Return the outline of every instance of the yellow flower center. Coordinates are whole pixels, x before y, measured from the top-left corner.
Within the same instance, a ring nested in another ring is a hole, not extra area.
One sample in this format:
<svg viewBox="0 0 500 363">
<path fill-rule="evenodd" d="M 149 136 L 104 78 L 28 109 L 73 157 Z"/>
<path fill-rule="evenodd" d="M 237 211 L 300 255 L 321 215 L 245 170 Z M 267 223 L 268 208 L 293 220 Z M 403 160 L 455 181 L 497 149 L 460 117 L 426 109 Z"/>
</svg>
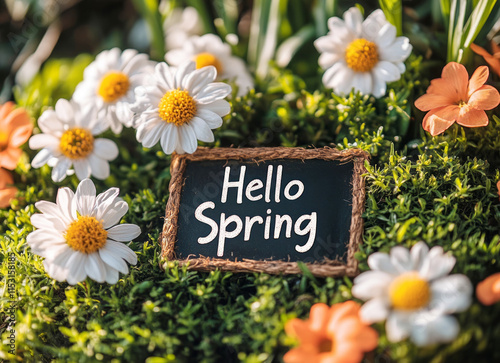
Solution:
<svg viewBox="0 0 500 363">
<path fill-rule="evenodd" d="M 346 49 L 345 55 L 345 59 L 348 66 L 352 69 L 357 72 L 368 72 L 377 64 L 378 60 L 378 55 L 377 48 L 376 44 L 365 39 L 361 38 L 355 40 L 350 43 Z"/>
<path fill-rule="evenodd" d="M 9 136 L 6 132 L 0 131 L 0 152 L 1 152 L 7 149 L 8 146 Z"/>
<path fill-rule="evenodd" d="M 221 62 L 213 54 L 204 52 L 206 53 L 201 53 L 195 56 L 193 60 L 196 62 L 196 68 L 199 69 L 208 66 L 214 66 L 216 69 L 218 74 L 220 75 L 222 73 L 223 69 Z"/>
<path fill-rule="evenodd" d="M 126 94 L 130 87 L 130 82 L 128 77 L 124 73 L 118 72 L 108 72 L 102 79 L 98 91 L 98 95 L 102 97 L 105 102 L 113 102 L 120 98 Z"/>
<path fill-rule="evenodd" d="M 168 123 L 173 123 L 177 126 L 180 126 L 190 121 L 196 113 L 196 104 L 194 100 L 190 95 L 188 91 L 177 89 L 166 92 L 158 105 L 160 117 Z"/>
<path fill-rule="evenodd" d="M 410 272 L 401 275 L 394 280 L 389 287 L 389 294 L 392 305 L 395 309 L 411 311 L 419 309 L 425 306 L 429 303 L 431 296 L 431 291 L 428 282 L 420 277 L 417 272 Z"/>
<path fill-rule="evenodd" d="M 71 159 L 79 159 L 84 158 L 89 155 L 92 151 L 94 146 L 94 138 L 88 130 L 79 128 L 76 128 L 65 131 L 63 134 L 60 141 L 60 150 L 63 155 Z"/>
<path fill-rule="evenodd" d="M 68 228 L 65 236 L 67 243 L 73 250 L 88 254 L 93 253 L 101 249 L 105 245 L 108 233 L 104 228 L 101 222 L 98 221 L 95 217 L 87 216 L 80 216 L 79 218 L 71 223 Z"/>
<path fill-rule="evenodd" d="M 321 340 L 318 346 L 319 353 L 331 352 L 333 348 L 333 342 L 331 339 L 325 338 L 322 340 Z"/>
</svg>

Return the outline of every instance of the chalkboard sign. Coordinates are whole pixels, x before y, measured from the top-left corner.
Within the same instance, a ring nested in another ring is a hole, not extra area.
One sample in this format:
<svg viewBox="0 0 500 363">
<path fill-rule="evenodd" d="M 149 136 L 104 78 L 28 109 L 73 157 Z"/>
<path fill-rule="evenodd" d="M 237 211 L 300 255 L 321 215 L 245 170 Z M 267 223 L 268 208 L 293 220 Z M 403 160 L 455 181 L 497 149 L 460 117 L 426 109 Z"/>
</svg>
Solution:
<svg viewBox="0 0 500 363">
<path fill-rule="evenodd" d="M 208 271 L 216 268 L 239 272 L 262 271 L 272 273 L 300 273 L 298 261 L 306 263 L 313 274 L 321 276 L 355 275 L 357 265 L 354 255 L 362 236 L 362 213 L 364 205 L 364 184 L 362 176 L 367 153 L 357 149 L 342 151 L 329 148 L 307 150 L 298 148 L 212 149 L 200 148 L 193 154 L 174 155 L 172 159 L 170 193 L 162 236 L 162 257 L 167 260 L 178 260 L 192 269 Z"/>
</svg>

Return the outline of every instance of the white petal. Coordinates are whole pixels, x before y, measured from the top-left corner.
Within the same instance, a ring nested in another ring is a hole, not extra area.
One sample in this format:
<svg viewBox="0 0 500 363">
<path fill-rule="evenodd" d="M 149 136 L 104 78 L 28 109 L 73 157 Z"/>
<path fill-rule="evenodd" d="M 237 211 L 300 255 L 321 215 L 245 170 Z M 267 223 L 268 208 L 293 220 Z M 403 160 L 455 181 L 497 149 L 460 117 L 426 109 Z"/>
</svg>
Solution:
<svg viewBox="0 0 500 363">
<path fill-rule="evenodd" d="M 140 235 L 141 231 L 138 225 L 132 224 L 119 224 L 107 230 L 108 234 L 108 238 L 109 238 L 115 241 L 122 242 L 128 242 L 134 239 Z"/>
<path fill-rule="evenodd" d="M 110 173 L 110 169 L 109 164 L 107 161 L 102 159 L 94 154 L 90 154 L 92 155 L 89 155 L 88 160 L 91 170 L 91 175 L 92 175 L 96 178 L 102 180 L 104 180 L 109 177 Z"/>
<path fill-rule="evenodd" d="M 83 180 L 90 177 L 91 175 L 92 170 L 89 162 L 88 159 L 81 159 L 77 160 L 73 160 L 73 166 L 76 174 L 79 180 Z"/>
<path fill-rule="evenodd" d="M 116 242 L 114 241 L 108 240 L 103 248 L 115 256 L 123 259 L 132 265 L 136 265 L 137 261 L 137 256 L 134 251 L 124 244 L 120 242 Z"/>
<path fill-rule="evenodd" d="M 387 289 L 392 282 L 396 276 L 380 271 L 366 271 L 361 274 L 354 279 L 354 285 L 352 288 L 352 292 L 353 296 L 363 300 L 369 300 L 369 299 L 385 295 L 387 294 Z"/>
<path fill-rule="evenodd" d="M 353 32 L 358 35 L 361 34 L 363 19 L 362 15 L 360 11 L 357 7 L 352 7 L 346 11 L 343 16 L 346 26 Z"/>
<path fill-rule="evenodd" d="M 90 278 L 97 282 L 101 283 L 105 283 L 105 276 L 106 270 L 103 262 L 100 258 L 98 253 L 95 252 L 87 255 L 87 260 L 85 266 L 85 271 Z"/>
<path fill-rule="evenodd" d="M 74 252 L 68 260 L 66 265 L 68 269 L 67 282 L 72 285 L 74 285 L 85 280 L 87 276 L 86 269 L 87 256 L 85 254 L 78 251 L 74 251 Z"/>
<path fill-rule="evenodd" d="M 433 345 L 439 343 L 448 343 L 453 341 L 459 333 L 460 327 L 457 321 L 454 317 L 446 315 L 437 315 L 426 313 L 423 314 L 418 314 L 413 323 L 411 331 L 411 340 L 418 346 L 424 346 Z"/>
<path fill-rule="evenodd" d="M 55 111 L 57 115 L 58 118 L 63 121 L 67 124 L 69 125 L 73 125 L 75 116 L 74 114 L 73 105 L 67 100 L 63 99 L 59 99 L 56 103 L 55 107 Z"/>
<path fill-rule="evenodd" d="M 448 275 L 454 267 L 456 260 L 453 256 L 444 254 L 442 247 L 436 246 L 431 248 L 426 258 L 423 262 L 421 268 L 419 272 L 421 276 L 428 280 L 438 279 L 439 278 Z"/>
<path fill-rule="evenodd" d="M 386 82 L 391 82 L 396 81 L 400 79 L 400 73 L 398 68 L 394 64 L 387 61 L 381 61 L 377 63 L 377 65 L 373 68 L 372 72 L 376 74 L 380 79 L 385 81 Z"/>
<path fill-rule="evenodd" d="M 119 152 L 117 145 L 112 141 L 107 139 L 99 138 L 100 139 L 95 139 L 93 152 L 102 159 L 110 161 L 115 159 L 118 156 Z"/>
<path fill-rule="evenodd" d="M 159 141 L 166 126 L 167 123 L 159 121 L 154 123 L 148 123 L 143 129 L 144 131 L 141 130 L 143 133 L 142 141 L 141 142 L 144 147 L 150 148 L 156 145 Z M 139 130 L 138 133 L 139 136 Z"/>
<path fill-rule="evenodd" d="M 91 215 L 95 204 L 96 198 L 96 189 L 94 183 L 89 179 L 83 179 L 79 184 L 75 195 L 77 211 L 82 215 L 86 216 Z"/>
<path fill-rule="evenodd" d="M 43 262 L 46 271 L 49 276 L 54 279 L 61 282 L 66 280 L 68 273 L 68 268 L 65 266 L 69 258 L 70 258 L 74 251 L 68 247 L 64 251 L 59 254 L 52 259 L 45 259 Z"/>
<path fill-rule="evenodd" d="M 396 29 L 392 24 L 388 23 L 386 23 L 379 32 L 377 38 L 377 42 L 376 42 L 378 49 L 382 49 L 387 47 L 393 43 L 396 37 Z"/>
<path fill-rule="evenodd" d="M 223 122 L 222 118 L 216 113 L 210 110 L 206 107 L 204 108 L 200 108 L 197 110 L 196 117 L 198 117 L 205 121 L 212 130 L 221 126 Z"/>
<path fill-rule="evenodd" d="M 44 148 L 34 157 L 31 163 L 32 167 L 35 168 L 39 168 L 46 164 L 50 158 L 54 157 L 53 156 L 52 152 L 48 149 Z"/>
<path fill-rule="evenodd" d="M 389 308 L 388 304 L 386 300 L 381 298 L 374 298 L 365 303 L 361 308 L 359 314 L 361 319 L 367 324 L 370 324 L 382 321 L 388 318 L 389 312 Z"/>
<path fill-rule="evenodd" d="M 62 214 L 65 217 L 63 221 L 67 224 L 71 223 L 72 219 L 72 213 L 73 213 L 72 209 L 73 203 L 74 193 L 70 188 L 64 187 L 58 190 L 56 202 L 60 209 Z"/>
<path fill-rule="evenodd" d="M 53 168 L 52 172 L 51 177 L 54 182 L 59 182 L 63 180 L 66 176 L 69 168 L 71 167 L 72 163 L 70 159 L 63 157 L 61 157 L 57 159 L 57 163 Z"/>
<path fill-rule="evenodd" d="M 193 72 L 189 76 L 184 79 L 182 84 L 182 88 L 187 89 L 192 97 L 196 95 L 211 82 L 212 82 L 216 79 L 217 73 L 216 68 L 212 66 L 207 66 L 209 67 L 204 67 Z"/>
<path fill-rule="evenodd" d="M 199 111 L 203 109 L 204 110 L 209 110 L 213 112 L 222 117 L 230 113 L 231 109 L 230 103 L 225 100 L 217 100 L 209 104 L 203 105 L 199 105 L 197 109 Z"/>
<path fill-rule="evenodd" d="M 195 132 L 197 139 L 203 142 L 212 142 L 214 141 L 214 137 L 213 133 L 208 125 L 205 121 L 198 117 L 193 117 L 193 119 L 189 122 L 190 124 L 193 128 Z"/>
<path fill-rule="evenodd" d="M 64 123 L 60 120 L 58 118 L 54 110 L 48 110 L 44 111 L 38 120 L 38 125 L 44 134 L 50 134 L 55 136 L 60 137 L 64 131 Z"/>
<path fill-rule="evenodd" d="M 33 135 L 29 140 L 29 147 L 33 150 L 45 148 L 47 148 L 51 150 L 56 150 L 59 144 L 59 139 L 56 137 L 52 135 L 48 134 L 36 134 L 38 135 Z"/>
<path fill-rule="evenodd" d="M 120 222 L 121 218 L 127 213 L 128 209 L 128 204 L 124 201 L 119 201 L 111 208 L 110 208 L 102 218 L 103 220 L 103 226 L 106 230 L 107 229 L 115 225 Z"/>
<path fill-rule="evenodd" d="M 197 140 L 195 132 L 189 124 L 184 124 L 178 128 L 179 136 L 179 143 L 184 151 L 185 152 L 190 154 L 195 152 L 197 148 Z"/>
<path fill-rule="evenodd" d="M 64 215 L 63 212 L 57 204 L 51 202 L 45 201 L 40 201 L 35 203 L 35 207 L 38 209 L 47 216 L 50 216 L 55 217 L 61 220 L 62 221 L 67 221 L 69 216 Z"/>
<path fill-rule="evenodd" d="M 401 341 L 405 339 L 410 335 L 411 327 L 410 318 L 412 317 L 408 314 L 393 311 L 389 316 L 386 323 L 386 328 L 387 338 L 392 342 L 397 342 Z"/>
<path fill-rule="evenodd" d="M 52 230 L 56 230 L 60 232 L 65 232 L 67 225 L 59 218 L 41 214 L 33 214 L 31 217 L 31 222 L 34 227 L 37 228 Z"/>
<path fill-rule="evenodd" d="M 380 59 L 383 60 L 393 62 L 404 62 L 408 57 L 411 54 L 412 46 L 409 42 L 409 39 L 405 37 L 398 37 L 392 44 L 386 47 L 380 48 L 378 49 Z"/>
<path fill-rule="evenodd" d="M 119 278 L 119 273 L 118 271 L 107 264 L 103 264 L 105 265 L 106 273 L 106 283 L 111 284 L 115 284 L 118 282 Z"/>
<path fill-rule="evenodd" d="M 355 90 L 360 92 L 362 94 L 370 94 L 372 90 L 372 81 L 370 73 L 362 72 L 355 72 L 354 75 L 352 82 L 352 85 Z"/>
<path fill-rule="evenodd" d="M 213 102 L 217 100 L 222 99 L 231 94 L 231 86 L 227 84 L 219 82 L 215 82 L 208 85 L 201 91 L 196 95 L 192 98 L 198 103 L 203 104 L 207 104 Z"/>
<path fill-rule="evenodd" d="M 49 257 L 53 255 L 53 251 L 58 245 L 67 246 L 66 241 L 62 234 L 56 230 L 46 229 L 39 229 L 30 233 L 27 237 L 27 243 L 31 248 L 33 253 L 37 254 L 43 257 Z"/>
<path fill-rule="evenodd" d="M 119 188 L 111 188 L 97 196 L 96 201 L 92 215 L 98 220 L 104 220 L 104 217 L 108 210 L 110 208 L 115 205 L 115 201 L 118 196 L 119 192 Z"/>
<path fill-rule="evenodd" d="M 409 250 L 407 248 L 400 246 L 396 246 L 391 249 L 390 254 L 391 261 L 394 267 L 401 273 L 414 270 L 412 261 Z"/>
<path fill-rule="evenodd" d="M 163 149 L 164 153 L 168 155 L 174 152 L 175 148 L 177 147 L 178 139 L 178 130 L 177 126 L 171 124 L 166 126 L 164 130 L 160 140 L 162 149 Z"/>
<path fill-rule="evenodd" d="M 413 266 L 413 270 L 420 271 L 422 265 L 426 258 L 429 251 L 429 248 L 426 243 L 420 241 L 412 247 L 410 253 Z"/>
<path fill-rule="evenodd" d="M 99 252 L 100 257 L 104 263 L 123 274 L 128 274 L 128 267 L 125 261 L 120 257 L 114 254 L 109 250 L 102 248 Z"/>
<path fill-rule="evenodd" d="M 399 275 L 399 271 L 395 268 L 391 261 L 390 256 L 386 253 L 379 252 L 375 252 L 368 257 L 368 264 L 371 269 L 385 272 L 391 274 L 395 275 Z"/>
<path fill-rule="evenodd" d="M 183 79 L 196 70 L 196 66 L 194 62 L 192 61 L 188 61 L 181 64 L 180 64 L 175 73 L 175 88 L 181 88 Z"/>
<path fill-rule="evenodd" d="M 447 276 L 434 281 L 431 285 L 431 296 L 432 296 L 429 307 L 434 310 L 445 313 L 452 313 L 465 311 L 470 306 L 472 297 L 473 288 L 471 282 L 465 275 L 459 274 L 455 274 L 453 275 Z"/>
</svg>

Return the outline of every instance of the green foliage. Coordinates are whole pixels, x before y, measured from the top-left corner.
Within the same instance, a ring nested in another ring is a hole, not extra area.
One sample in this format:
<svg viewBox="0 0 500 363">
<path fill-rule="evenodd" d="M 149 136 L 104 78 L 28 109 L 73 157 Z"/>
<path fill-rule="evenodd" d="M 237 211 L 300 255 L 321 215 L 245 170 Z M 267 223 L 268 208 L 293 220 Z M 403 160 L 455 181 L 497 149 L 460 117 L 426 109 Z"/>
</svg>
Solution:
<svg viewBox="0 0 500 363">
<path fill-rule="evenodd" d="M 121 195 L 131 208 L 122 222 L 139 224 L 143 233 L 130 246 L 138 255 L 138 264 L 115 285 L 99 284 L 89 280 L 74 286 L 52 280 L 45 272 L 41 258 L 33 254 L 26 243 L 26 237 L 33 229 L 30 222 L 37 200 L 54 200 L 58 186 L 75 188 L 78 182 L 74 176 L 57 185 L 50 180 L 50 167 L 32 170 L 28 162 L 36 153 L 28 149 L 16 171 L 16 184 L 20 191 L 11 208 L 0 210 L 0 311 L 15 310 L 16 354 L 12 357 L 6 344 L 0 345 L 0 359 L 31 362 L 208 362 L 278 362 L 295 341 L 284 334 L 284 323 L 295 317 L 306 318 L 312 305 L 317 302 L 331 304 L 351 299 L 352 278 L 316 278 L 305 271 L 304 275 L 274 276 L 263 274 L 235 274 L 216 271 L 205 273 L 190 271 L 170 261 L 165 272 L 159 266 L 159 240 L 168 194 L 170 157 L 163 154 L 158 147 L 144 149 L 136 142 L 134 130 L 127 129 L 119 136 L 109 132 L 104 135 L 119 144 L 120 156 L 111 163 L 111 178 L 95 182 L 99 193 L 112 186 L 120 187 Z M 454 126 L 442 136 L 432 138 L 425 136 L 409 145 L 405 136 L 415 128 L 412 101 L 429 81 L 422 76 L 422 58 L 412 56 L 406 63 L 407 69 L 401 80 L 389 85 L 387 95 L 379 99 L 354 93 L 341 97 L 319 87 L 317 81 L 300 78 L 294 73 L 273 66 L 269 79 L 261 80 L 256 90 L 243 97 L 231 96 L 232 111 L 221 128 L 215 131 L 216 146 L 313 146 L 336 145 L 340 148 L 359 147 L 372 153 L 371 163 L 366 165 L 366 202 L 364 242 L 357 255 L 362 271 L 367 269 L 367 256 L 376 251 L 388 251 L 395 245 L 410 246 L 420 240 L 441 246 L 458 260 L 453 272 L 467 274 L 474 284 L 500 269 L 500 206 L 496 186 L 499 179 L 500 120 L 494 110 L 487 128 L 470 129 Z M 458 315 L 461 326 L 460 335 L 454 342 L 421 349 L 406 341 L 398 344 L 388 343 L 383 324 L 374 325 L 380 335 L 380 345 L 370 358 L 374 361 L 423 362 L 467 361 L 488 362 L 500 359 L 496 343 L 500 338 L 500 304 L 485 308 L 475 300 L 470 309 Z M 73 61 L 50 60 L 31 85 L 16 91 L 17 102 L 28 108 L 35 118 L 60 97 L 69 98 L 91 57 L 85 56 Z M 10 318 L 3 314 L 0 318 L 0 334 L 3 341 L 8 340 Z M 14 269 L 15 288 L 12 297 L 8 288 L 9 274 Z"/>
</svg>

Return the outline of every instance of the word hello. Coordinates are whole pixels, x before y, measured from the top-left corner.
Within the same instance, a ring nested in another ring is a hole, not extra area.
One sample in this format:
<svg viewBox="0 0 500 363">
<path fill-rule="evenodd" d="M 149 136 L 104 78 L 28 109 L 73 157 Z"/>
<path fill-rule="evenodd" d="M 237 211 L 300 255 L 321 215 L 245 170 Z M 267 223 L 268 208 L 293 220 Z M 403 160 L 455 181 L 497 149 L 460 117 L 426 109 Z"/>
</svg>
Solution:
<svg viewBox="0 0 500 363">
<path fill-rule="evenodd" d="M 292 238 L 292 231 L 299 236 L 307 236 L 307 242 L 303 245 L 296 244 L 295 250 L 301 253 L 305 253 L 311 249 L 315 240 L 317 225 L 317 213 L 305 214 L 299 217 L 294 223 L 290 215 L 286 214 L 282 215 L 276 214 L 273 218 L 271 209 L 267 209 L 266 216 L 244 216 L 243 220 L 239 215 L 226 216 L 226 213 L 221 213 L 219 223 L 203 214 L 208 209 L 215 209 L 215 202 L 207 201 L 198 206 L 195 211 L 195 219 L 211 227 L 211 231 L 207 236 L 198 238 L 198 244 L 208 244 L 218 237 L 217 256 L 223 257 L 226 240 L 238 237 L 243 231 L 243 240 L 246 242 L 250 240 L 253 231 L 260 230 L 265 240 L 272 238 L 276 240 L 280 238 L 284 226 L 286 240 Z M 272 191 L 273 166 L 269 165 L 267 170 L 266 183 L 259 179 L 253 179 L 245 186 L 245 178 L 246 166 L 240 166 L 239 177 L 238 181 L 229 181 L 231 166 L 225 167 L 225 173 L 222 190 L 221 199 L 222 204 L 227 202 L 229 188 L 236 188 L 236 203 L 241 205 L 244 201 L 243 196 L 250 202 L 255 202 L 263 199 L 267 203 L 273 202 L 278 203 L 284 198 L 290 201 L 298 200 L 304 192 L 304 184 L 299 180 L 292 180 L 282 189 L 283 165 L 278 165 L 276 172 L 276 183 Z M 235 224 L 234 228 L 229 228 L 231 224 Z M 259 228 L 255 224 L 264 226 Z M 303 227 L 304 222 L 308 223 Z"/>
</svg>

